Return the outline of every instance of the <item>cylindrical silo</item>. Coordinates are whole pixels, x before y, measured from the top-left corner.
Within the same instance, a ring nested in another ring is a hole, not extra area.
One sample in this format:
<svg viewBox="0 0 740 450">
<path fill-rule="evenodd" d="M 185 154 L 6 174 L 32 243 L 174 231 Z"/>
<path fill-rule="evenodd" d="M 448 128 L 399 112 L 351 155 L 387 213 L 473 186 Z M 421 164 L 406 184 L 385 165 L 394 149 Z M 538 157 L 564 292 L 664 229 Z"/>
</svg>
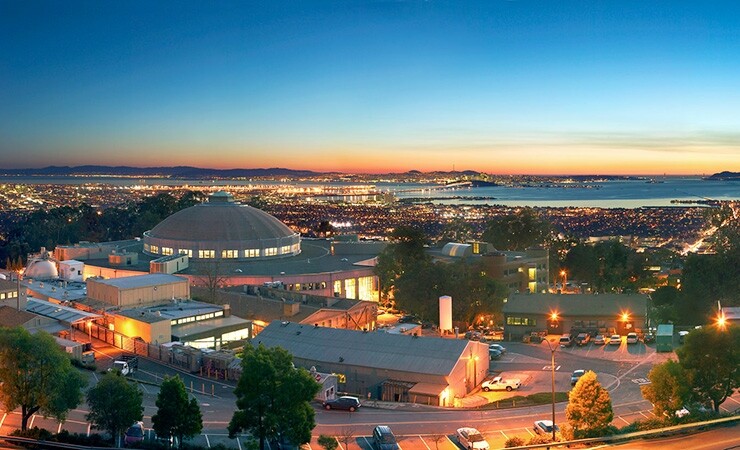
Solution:
<svg viewBox="0 0 740 450">
<path fill-rule="evenodd" d="M 452 331 L 452 298 L 449 296 L 439 296 L 439 327 L 441 332 L 448 331 Z"/>
</svg>

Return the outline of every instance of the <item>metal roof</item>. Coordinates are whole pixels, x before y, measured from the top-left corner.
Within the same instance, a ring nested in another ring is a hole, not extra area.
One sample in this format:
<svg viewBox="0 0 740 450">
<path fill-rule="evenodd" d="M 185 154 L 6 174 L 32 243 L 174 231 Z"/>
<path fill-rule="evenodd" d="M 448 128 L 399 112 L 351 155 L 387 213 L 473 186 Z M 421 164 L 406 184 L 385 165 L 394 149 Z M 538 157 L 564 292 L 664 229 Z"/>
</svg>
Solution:
<svg viewBox="0 0 740 450">
<path fill-rule="evenodd" d="M 179 277 L 174 275 L 159 273 L 154 274 L 140 275 L 108 279 L 100 279 L 94 280 L 94 282 L 107 285 L 114 286 L 120 289 L 133 289 L 145 287 L 156 287 L 162 285 L 185 282 L 188 282 L 187 278 Z"/>
<path fill-rule="evenodd" d="M 346 365 L 433 375 L 448 376 L 471 342 L 466 340 L 428 337 L 418 337 L 375 332 L 366 332 L 343 329 L 309 326 L 288 322 L 274 321 L 252 340 L 255 345 L 262 344 L 268 347 L 280 346 L 297 358 L 318 362 L 341 363 Z"/>
<path fill-rule="evenodd" d="M 29 312 L 47 317 L 69 324 L 100 318 L 103 316 L 58 304 L 42 300 L 28 297 L 26 309 Z"/>
</svg>

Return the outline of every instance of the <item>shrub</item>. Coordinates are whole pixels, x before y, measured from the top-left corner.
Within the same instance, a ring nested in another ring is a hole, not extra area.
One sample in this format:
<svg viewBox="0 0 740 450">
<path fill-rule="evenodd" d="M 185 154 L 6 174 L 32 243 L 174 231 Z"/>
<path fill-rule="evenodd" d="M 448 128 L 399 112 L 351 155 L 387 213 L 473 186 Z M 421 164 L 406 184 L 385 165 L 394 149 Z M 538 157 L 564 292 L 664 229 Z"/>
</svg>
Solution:
<svg viewBox="0 0 740 450">
<path fill-rule="evenodd" d="M 509 448 L 523 446 L 525 445 L 525 442 L 523 438 L 517 436 L 509 438 L 505 442 L 505 448 Z"/>
<path fill-rule="evenodd" d="M 52 440 L 53 434 L 49 431 L 42 428 L 34 427 L 31 429 L 27 429 L 25 432 L 18 429 L 13 431 L 10 436 L 22 437 L 31 439 L 48 441 L 46 440 Z"/>
<path fill-rule="evenodd" d="M 545 435 L 536 435 L 531 438 L 530 439 L 527 443 L 527 445 L 531 445 L 544 444 L 553 442 L 552 438 L 553 437 L 549 434 Z"/>
<path fill-rule="evenodd" d="M 338 443 L 336 439 L 334 437 L 323 434 L 319 436 L 318 441 L 319 445 L 320 445 L 326 450 L 334 450 L 338 447 Z"/>
</svg>

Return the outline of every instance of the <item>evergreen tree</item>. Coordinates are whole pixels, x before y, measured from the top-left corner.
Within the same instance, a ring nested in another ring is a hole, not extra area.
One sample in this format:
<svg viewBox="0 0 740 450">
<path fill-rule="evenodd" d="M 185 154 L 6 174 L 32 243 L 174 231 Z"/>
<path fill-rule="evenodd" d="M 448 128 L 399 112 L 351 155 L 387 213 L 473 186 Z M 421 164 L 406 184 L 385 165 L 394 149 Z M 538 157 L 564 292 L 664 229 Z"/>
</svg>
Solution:
<svg viewBox="0 0 740 450">
<path fill-rule="evenodd" d="M 189 398 L 183 382 L 179 376 L 166 377 L 162 383 L 156 402 L 158 408 L 157 413 L 152 416 L 153 429 L 157 435 L 166 438 L 173 437 L 177 438 L 179 447 L 182 448 L 183 441 L 200 433 L 202 429 L 202 414 L 195 398 Z"/>
<path fill-rule="evenodd" d="M 260 450 L 264 450 L 266 441 L 284 436 L 297 445 L 308 443 L 311 438 L 311 432 L 315 425 L 313 409 L 310 404 L 320 389 L 320 385 L 311 376 L 306 369 L 293 367 L 292 357 L 286 350 L 276 347 L 268 349 L 261 345 L 257 347 L 246 346 L 242 362 L 242 374 L 235 391 L 237 409 L 228 426 L 229 434 L 232 438 L 237 432 L 246 431 L 259 440 Z"/>
<path fill-rule="evenodd" d="M 613 418 L 612 404 L 608 391 L 602 387 L 593 371 L 587 371 L 578 381 L 575 386 L 569 393 L 569 402 L 566 408 L 566 418 L 573 429 L 574 438 L 598 437 L 606 433 Z"/>
<path fill-rule="evenodd" d="M 136 421 L 141 421 L 143 417 L 143 408 L 142 404 L 143 394 L 136 386 L 129 383 L 127 379 L 114 371 L 108 373 L 101 378 L 97 385 L 90 389 L 87 394 L 87 401 L 90 411 L 86 417 L 97 429 L 106 430 L 111 436 L 116 444 L 122 432 Z"/>
</svg>

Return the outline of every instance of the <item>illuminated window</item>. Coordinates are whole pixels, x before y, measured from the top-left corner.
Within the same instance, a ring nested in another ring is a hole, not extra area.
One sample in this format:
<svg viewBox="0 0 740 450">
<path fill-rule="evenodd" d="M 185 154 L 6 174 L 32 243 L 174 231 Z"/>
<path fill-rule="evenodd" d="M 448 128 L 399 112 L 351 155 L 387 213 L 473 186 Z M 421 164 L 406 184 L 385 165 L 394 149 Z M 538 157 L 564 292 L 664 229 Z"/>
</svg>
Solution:
<svg viewBox="0 0 740 450">
<path fill-rule="evenodd" d="M 149 252 L 150 250 L 150 244 L 146 243 L 144 245 L 144 250 L 145 252 Z"/>
<path fill-rule="evenodd" d="M 259 257 L 260 255 L 260 250 L 258 249 L 248 249 L 244 250 L 244 256 L 247 258 Z"/>
<path fill-rule="evenodd" d="M 358 299 L 367 301 L 371 301 L 375 298 L 374 293 L 374 281 L 375 277 L 371 276 L 363 277 L 358 279 L 359 291 L 358 295 Z"/>
<path fill-rule="evenodd" d="M 0 300 L 4 299 L 6 298 L 6 294 L 4 293 L 0 293 Z"/>
<path fill-rule="evenodd" d="M 352 279 L 348 279 L 344 280 L 345 293 L 345 297 L 349 299 L 355 299 L 356 297 L 356 281 L 353 277 Z"/>
<path fill-rule="evenodd" d="M 290 247 L 289 245 L 287 246 L 282 246 L 280 249 L 280 254 L 289 254 L 290 252 Z"/>
<path fill-rule="evenodd" d="M 183 255 L 187 255 L 188 257 L 192 258 L 193 252 L 191 249 L 180 249 L 179 252 L 179 254 Z"/>
<path fill-rule="evenodd" d="M 517 317 L 513 317 L 509 316 L 506 320 L 507 325 L 533 326 L 536 326 L 536 319 Z"/>
<path fill-rule="evenodd" d="M 221 258 L 238 258 L 239 251 L 237 250 L 222 250 L 221 254 Z"/>
<path fill-rule="evenodd" d="M 153 253 L 159 253 L 159 247 L 154 245 L 151 245 L 150 248 L 150 252 Z"/>
<path fill-rule="evenodd" d="M 211 259 L 215 258 L 215 250 L 199 250 L 198 253 L 198 257 L 201 259 Z"/>
<path fill-rule="evenodd" d="M 300 252 L 300 244 L 298 243 L 292 245 L 292 253 L 296 253 Z"/>
<path fill-rule="evenodd" d="M 273 256 L 277 255 L 277 250 L 279 250 L 275 247 L 271 248 L 266 248 L 265 251 L 265 256 Z"/>
<path fill-rule="evenodd" d="M 172 255 L 173 253 L 173 249 L 169 247 L 162 247 L 162 255 Z"/>
<path fill-rule="evenodd" d="M 334 280 L 333 292 L 338 295 L 341 295 L 341 290 L 342 284 L 341 280 L 336 280 L 335 282 Z"/>
</svg>

